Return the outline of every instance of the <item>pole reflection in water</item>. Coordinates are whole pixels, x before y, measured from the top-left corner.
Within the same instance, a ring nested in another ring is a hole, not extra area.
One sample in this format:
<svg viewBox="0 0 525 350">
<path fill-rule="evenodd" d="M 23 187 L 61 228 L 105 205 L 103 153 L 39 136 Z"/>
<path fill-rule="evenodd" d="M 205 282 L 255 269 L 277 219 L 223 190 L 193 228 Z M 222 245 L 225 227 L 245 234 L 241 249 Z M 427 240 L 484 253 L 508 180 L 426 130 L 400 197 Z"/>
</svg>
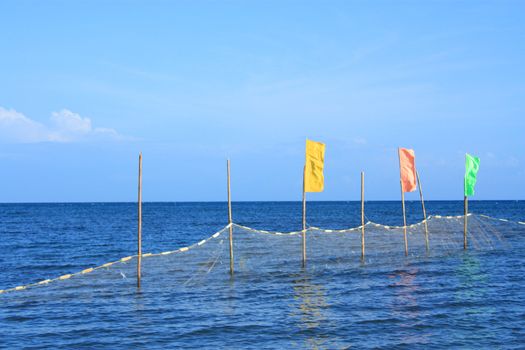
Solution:
<svg viewBox="0 0 525 350">
<path fill-rule="evenodd" d="M 325 287 L 320 284 L 316 284 L 311 281 L 311 276 L 304 271 L 292 279 L 294 295 L 294 299 L 296 308 L 292 311 L 291 317 L 298 318 L 298 325 L 301 334 L 306 335 L 306 344 L 294 344 L 303 348 L 316 349 L 328 349 L 328 335 L 322 333 L 327 321 L 329 322 L 326 313 L 329 307 L 326 298 L 326 294 Z"/>
<path fill-rule="evenodd" d="M 467 318 L 473 317 L 490 319 L 490 317 L 497 313 L 495 309 L 490 303 L 484 301 L 491 298 L 491 291 L 489 287 L 490 281 L 487 275 L 483 270 L 477 257 L 473 254 L 467 253 L 462 258 L 458 267 L 456 275 L 458 282 L 457 290 L 455 294 L 456 304 L 463 309 L 462 312 Z M 491 331 L 491 327 L 487 327 L 487 331 Z"/>
<path fill-rule="evenodd" d="M 416 281 L 417 275 L 419 271 L 416 267 L 410 267 L 405 270 L 397 270 L 388 277 L 397 280 L 390 286 L 394 288 L 394 298 L 392 308 L 392 314 L 400 320 L 399 326 L 406 329 L 410 329 L 416 327 L 422 323 L 422 318 L 420 312 L 420 307 L 417 297 L 420 287 Z M 430 333 L 420 332 L 403 332 L 402 341 L 403 344 L 426 344 L 430 343 Z"/>
<path fill-rule="evenodd" d="M 488 291 L 486 287 L 487 281 L 487 276 L 481 269 L 478 259 L 474 256 L 466 253 L 462 258 L 457 270 L 458 286 L 459 287 L 455 295 L 458 302 L 463 303 L 467 308 L 466 312 L 471 314 L 482 313 L 489 311 L 484 308 L 482 309 L 478 306 L 476 306 L 476 302 L 483 301 Z"/>
</svg>

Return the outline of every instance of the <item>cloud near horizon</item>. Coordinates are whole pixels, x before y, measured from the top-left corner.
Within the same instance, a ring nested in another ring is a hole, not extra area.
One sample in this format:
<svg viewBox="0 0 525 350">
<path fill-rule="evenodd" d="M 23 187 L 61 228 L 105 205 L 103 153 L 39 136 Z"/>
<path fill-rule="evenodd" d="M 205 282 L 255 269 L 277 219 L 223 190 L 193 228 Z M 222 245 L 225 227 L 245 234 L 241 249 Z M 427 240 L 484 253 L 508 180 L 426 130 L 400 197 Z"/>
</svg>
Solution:
<svg viewBox="0 0 525 350">
<path fill-rule="evenodd" d="M 94 140 L 124 140 L 128 138 L 118 133 L 115 129 L 100 127 L 93 127 L 90 118 L 84 117 L 67 109 L 63 109 L 57 112 L 52 112 L 49 126 L 31 119 L 19 112 L 13 109 L 6 109 L 0 106 L 0 142 L 9 143 L 25 143 L 56 142 L 67 143 Z"/>
</svg>

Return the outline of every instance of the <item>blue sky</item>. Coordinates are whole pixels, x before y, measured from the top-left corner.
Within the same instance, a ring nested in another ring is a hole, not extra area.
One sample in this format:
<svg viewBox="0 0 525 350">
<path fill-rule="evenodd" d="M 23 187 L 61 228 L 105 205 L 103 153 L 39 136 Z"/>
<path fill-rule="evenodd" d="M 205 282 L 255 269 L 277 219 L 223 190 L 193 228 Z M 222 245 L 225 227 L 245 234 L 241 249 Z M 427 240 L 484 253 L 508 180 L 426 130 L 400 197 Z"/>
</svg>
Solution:
<svg viewBox="0 0 525 350">
<path fill-rule="evenodd" d="M 313 200 L 355 200 L 359 198 L 359 172 L 366 171 L 366 199 L 399 199 L 399 174 L 396 147 L 414 148 L 426 199 L 462 199 L 465 151 L 482 158 L 475 199 L 525 199 L 525 67 L 525 2 L 519 1 L 77 1 L 1 1 L 0 5 L 0 151 L 2 188 L 0 202 L 107 201 L 132 201 L 136 199 L 137 153 L 144 153 L 144 201 L 190 201 L 225 200 L 225 160 L 231 157 L 233 200 L 300 200 L 305 138 L 326 142 L 325 192 L 308 196 Z M 414 192 L 407 199 L 419 198 Z"/>
</svg>

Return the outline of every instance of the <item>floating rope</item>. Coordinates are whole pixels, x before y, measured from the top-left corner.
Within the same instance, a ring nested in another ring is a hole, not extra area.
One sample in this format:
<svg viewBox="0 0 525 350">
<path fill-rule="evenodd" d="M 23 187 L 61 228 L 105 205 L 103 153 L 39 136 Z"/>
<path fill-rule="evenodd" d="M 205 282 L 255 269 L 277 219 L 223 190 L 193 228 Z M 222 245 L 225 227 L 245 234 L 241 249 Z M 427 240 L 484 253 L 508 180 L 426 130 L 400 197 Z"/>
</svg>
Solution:
<svg viewBox="0 0 525 350">
<path fill-rule="evenodd" d="M 525 225 L 525 222 L 519 221 L 514 221 L 506 219 L 501 218 L 497 218 L 481 214 L 478 216 L 493 220 L 495 220 L 503 222 L 513 223 L 521 225 Z"/>
<path fill-rule="evenodd" d="M 24 290 L 28 288 L 37 286 L 46 285 L 53 282 L 70 279 L 75 276 L 88 274 L 97 270 L 107 268 L 117 263 L 130 261 L 132 259 L 137 257 L 137 255 L 131 255 L 112 262 L 109 262 L 99 266 L 85 269 L 79 272 L 70 274 L 63 275 L 53 279 L 48 279 L 34 283 L 29 284 L 15 287 L 10 289 L 0 290 L 0 294 L 6 293 L 8 292 Z M 157 253 L 150 253 L 142 254 L 142 258 L 148 257 L 170 255 L 175 253 L 179 253 L 188 251 L 198 246 L 201 246 L 206 243 L 210 240 L 219 237 L 223 231 L 229 228 L 231 224 L 229 224 L 211 236 L 203 240 L 189 246 L 180 248 L 176 250 L 168 251 Z"/>
</svg>

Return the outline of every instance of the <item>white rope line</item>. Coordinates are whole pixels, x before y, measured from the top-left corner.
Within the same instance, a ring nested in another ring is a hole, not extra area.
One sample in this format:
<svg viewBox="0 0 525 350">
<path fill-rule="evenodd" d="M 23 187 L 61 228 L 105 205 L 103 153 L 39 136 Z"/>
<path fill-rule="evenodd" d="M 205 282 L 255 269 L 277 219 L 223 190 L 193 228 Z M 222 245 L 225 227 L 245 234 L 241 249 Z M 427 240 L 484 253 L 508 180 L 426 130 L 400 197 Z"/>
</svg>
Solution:
<svg viewBox="0 0 525 350">
<path fill-rule="evenodd" d="M 296 235 L 301 233 L 304 231 L 296 231 L 286 232 L 272 231 L 260 230 L 252 228 L 238 224 L 233 224 L 233 226 L 243 229 L 247 231 L 261 233 L 265 234 L 282 235 Z M 312 228 L 307 228 L 306 231 L 307 231 Z"/>
<path fill-rule="evenodd" d="M 46 285 L 53 282 L 70 279 L 75 276 L 87 274 L 97 270 L 109 267 L 117 263 L 123 262 L 127 262 L 134 258 L 138 258 L 138 255 L 131 255 L 112 262 L 109 262 L 99 266 L 85 269 L 79 272 L 68 274 L 63 275 L 56 278 L 44 280 L 30 284 L 17 286 L 13 288 L 2 290 L 0 290 L 0 294 L 6 293 L 8 292 L 24 290 L 31 287 L 42 285 Z M 216 238 L 220 236 L 222 232 L 229 228 L 231 224 L 229 224 L 211 236 L 205 239 L 186 247 L 183 247 L 176 250 L 168 251 L 157 253 L 150 253 L 142 254 L 142 258 L 157 256 L 171 255 L 171 254 L 188 251 L 198 246 L 200 246 L 206 243 L 210 240 Z"/>
<path fill-rule="evenodd" d="M 443 218 L 448 219 L 460 219 L 464 217 L 464 215 L 450 216 L 434 215 L 430 215 L 429 218 L 429 220 L 432 216 L 432 218 L 441 219 Z M 467 216 L 471 216 L 475 214 L 472 213 L 468 213 Z"/>
<path fill-rule="evenodd" d="M 339 233 L 351 231 L 358 231 L 362 230 L 363 226 L 364 225 L 360 225 L 360 226 L 344 229 L 324 229 L 317 227 L 311 227 L 307 230 L 311 230 L 320 231 L 326 233 Z M 373 223 L 369 221 L 368 221 L 364 226 L 366 227 L 368 225 Z"/>
<path fill-rule="evenodd" d="M 395 226 L 387 225 L 371 222 L 370 222 L 366 224 L 368 224 L 373 225 L 371 226 L 383 228 L 389 230 L 395 230 L 402 229 L 405 227 L 403 226 Z M 422 224 L 430 219 L 430 217 L 420 222 L 405 226 L 407 227 L 405 228 L 411 228 L 416 227 Z"/>
<path fill-rule="evenodd" d="M 248 231 L 266 234 L 281 235 L 294 235 L 302 233 L 303 231 L 298 231 L 284 232 L 274 231 L 260 230 L 234 223 L 233 225 L 237 227 Z M 351 231 L 358 231 L 362 229 L 362 225 L 358 226 L 344 229 L 325 229 L 313 226 L 307 228 L 306 231 L 313 231 L 311 230 L 319 231 L 327 233 L 339 233 Z M 381 227 L 387 229 L 402 229 L 404 226 L 393 226 L 385 225 L 369 221 L 365 224 L 365 228 L 370 225 L 377 227 Z M 431 216 L 426 219 L 414 224 L 406 226 L 408 228 L 412 228 L 421 225 L 432 218 L 442 218 L 442 216 Z M 444 218 L 462 218 L 463 215 L 459 216 L 448 216 Z M 472 212 L 467 215 L 472 215 Z"/>
<path fill-rule="evenodd" d="M 478 216 L 486 218 L 493 220 L 504 222 L 516 223 L 517 224 L 521 225 L 525 225 L 525 222 L 519 221 L 514 221 L 502 218 L 498 218 L 489 216 L 487 215 L 481 214 Z"/>
</svg>

